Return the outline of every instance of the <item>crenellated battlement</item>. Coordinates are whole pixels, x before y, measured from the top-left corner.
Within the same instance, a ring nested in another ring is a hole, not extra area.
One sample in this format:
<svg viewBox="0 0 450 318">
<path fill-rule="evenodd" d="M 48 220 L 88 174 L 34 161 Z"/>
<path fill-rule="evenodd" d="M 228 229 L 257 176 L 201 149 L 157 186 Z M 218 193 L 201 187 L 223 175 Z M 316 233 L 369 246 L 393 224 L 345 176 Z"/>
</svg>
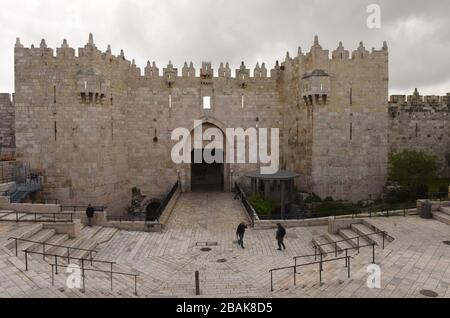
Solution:
<svg viewBox="0 0 450 318">
<path fill-rule="evenodd" d="M 444 96 L 429 95 L 427 96 L 420 95 L 417 87 L 412 95 L 394 95 L 390 96 L 389 105 L 390 113 L 392 117 L 396 117 L 402 113 L 430 113 L 443 112 L 450 113 L 450 93 Z"/>
<path fill-rule="evenodd" d="M 203 66 L 198 73 L 192 62 L 185 62 L 180 75 L 177 69 L 170 61 L 161 73 L 155 62 L 148 62 L 142 74 L 141 68 L 137 67 L 134 60 L 128 61 L 123 50 L 116 56 L 112 54 L 111 45 L 107 47 L 106 51 L 99 50 L 94 41 L 94 36 L 90 34 L 87 44 L 77 50 L 71 47 L 65 38 L 60 48 L 56 48 L 56 55 L 54 49 L 48 47 L 44 38 L 38 48 L 33 45 L 28 48 L 23 45 L 18 37 L 15 46 L 15 55 L 17 59 L 31 63 L 43 63 L 47 66 L 56 65 L 69 61 L 81 65 L 97 63 L 99 67 L 119 67 L 123 71 L 129 71 L 131 76 L 146 78 L 156 78 L 165 79 L 172 86 L 177 78 L 186 79 L 205 79 L 202 73 Z M 288 51 L 284 63 L 276 62 L 273 68 L 268 70 L 265 63 L 258 62 L 252 70 L 246 67 L 244 62 L 235 70 L 233 78 L 229 63 L 221 62 L 216 74 L 210 62 L 210 72 L 208 76 L 211 80 L 216 77 L 221 78 L 232 78 L 238 80 L 239 85 L 245 86 L 247 80 L 262 79 L 277 79 L 282 71 L 303 64 L 306 68 L 326 62 L 373 60 L 381 55 L 385 56 L 388 50 L 385 42 L 382 49 L 378 51 L 374 49 L 370 52 L 366 50 L 362 42 L 357 49 L 350 54 L 340 41 L 338 48 L 332 52 L 330 57 L 330 50 L 324 50 L 320 44 L 317 36 L 315 36 L 313 45 L 308 53 L 303 53 L 300 47 L 296 58 L 291 58 Z"/>
</svg>

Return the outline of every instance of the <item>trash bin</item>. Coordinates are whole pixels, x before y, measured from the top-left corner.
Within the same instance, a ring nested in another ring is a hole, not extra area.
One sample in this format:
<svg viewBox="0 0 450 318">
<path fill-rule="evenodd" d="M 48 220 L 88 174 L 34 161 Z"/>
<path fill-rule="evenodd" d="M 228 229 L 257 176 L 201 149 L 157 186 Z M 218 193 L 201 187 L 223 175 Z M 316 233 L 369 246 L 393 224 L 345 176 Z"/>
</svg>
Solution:
<svg viewBox="0 0 450 318">
<path fill-rule="evenodd" d="M 421 209 L 420 214 L 421 218 L 427 219 L 431 219 L 433 217 L 432 212 L 432 204 L 429 200 L 422 202 L 421 207 Z"/>
</svg>

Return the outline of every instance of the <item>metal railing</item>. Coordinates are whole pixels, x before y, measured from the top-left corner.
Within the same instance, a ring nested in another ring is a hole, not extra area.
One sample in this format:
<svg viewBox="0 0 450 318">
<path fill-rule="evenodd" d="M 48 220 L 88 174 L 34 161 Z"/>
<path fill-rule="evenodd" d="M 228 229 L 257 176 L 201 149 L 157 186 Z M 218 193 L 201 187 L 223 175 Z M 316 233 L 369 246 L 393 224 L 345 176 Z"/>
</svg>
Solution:
<svg viewBox="0 0 450 318">
<path fill-rule="evenodd" d="M 391 238 L 390 237 L 386 231 L 378 231 L 368 234 L 360 235 L 355 237 L 341 240 L 327 243 L 319 244 L 314 244 L 315 254 L 316 256 L 317 254 L 317 249 L 321 250 L 320 249 L 321 247 L 326 246 L 333 245 L 335 248 L 335 255 L 337 256 L 338 252 L 344 250 L 338 248 L 338 243 L 340 243 L 352 241 L 356 240 L 357 242 L 357 246 L 351 249 L 357 249 L 359 254 L 359 252 L 360 248 L 365 247 L 360 245 L 360 240 L 366 238 L 366 239 L 372 237 L 370 236 L 381 235 L 382 237 L 382 248 L 384 251 L 385 247 L 385 240 L 389 238 Z M 377 243 L 372 242 L 375 244 Z M 323 253 L 326 254 L 328 253 Z M 317 255 L 316 258 L 317 260 Z"/>
<path fill-rule="evenodd" d="M 326 260 L 321 259 L 320 261 L 316 261 L 304 264 L 299 264 L 301 265 L 296 264 L 293 266 L 289 266 L 276 268 L 269 270 L 271 283 L 271 292 L 275 291 L 274 290 L 273 277 L 273 273 L 277 271 L 280 271 L 289 269 L 293 270 L 293 275 L 294 285 L 295 287 L 297 283 L 297 279 L 296 277 L 298 273 L 298 268 L 315 265 L 319 265 L 319 280 L 321 285 L 322 283 L 322 272 L 324 271 L 323 266 L 324 263 L 340 261 L 345 259 L 345 267 L 347 268 L 348 278 L 352 277 L 351 276 L 351 256 L 345 256 L 347 257 L 342 257 Z"/>
<path fill-rule="evenodd" d="M 246 195 L 245 193 L 237 182 L 235 184 L 236 198 L 240 199 L 244 207 L 251 222 L 251 226 L 254 227 L 256 211 L 248 200 Z"/>
<path fill-rule="evenodd" d="M 98 252 L 94 249 L 87 249 L 67 246 L 55 244 L 48 243 L 46 242 L 35 241 L 27 239 L 12 237 L 11 237 L 7 240 L 15 240 L 15 252 L 16 258 L 18 255 L 18 243 L 21 242 L 32 243 L 41 245 L 43 250 L 42 254 L 44 259 L 50 254 L 46 253 L 46 247 L 53 247 L 65 249 L 67 250 L 67 255 L 62 255 L 64 256 L 59 255 L 59 257 L 63 257 L 70 263 L 71 260 L 76 258 L 71 257 L 70 253 L 72 249 L 72 251 L 76 251 L 89 252 L 90 257 L 89 259 L 92 263 L 93 259 L 93 254 L 97 254 Z M 56 255 L 51 255 L 54 256 Z"/>
<path fill-rule="evenodd" d="M 24 222 L 45 223 L 73 223 L 74 217 L 74 213 L 50 213 L 28 212 L 16 212 L 0 211 L 0 221 Z M 10 215 L 15 215 L 15 219 L 3 219 Z M 29 216 L 32 218 L 23 219 Z"/>
<path fill-rule="evenodd" d="M 116 216 L 107 216 L 108 221 L 121 223 L 124 222 L 141 222 L 145 223 L 158 222 L 162 216 L 169 203 L 172 199 L 179 188 L 180 185 L 178 181 L 172 188 L 169 193 L 167 193 L 161 204 L 156 211 L 153 217 L 150 217 L 146 215 L 140 215 L 132 216 L 134 215 Z"/>
<path fill-rule="evenodd" d="M 428 193 L 427 197 L 428 197 L 429 200 L 448 201 L 450 201 L 450 193 L 448 192 L 434 192 L 432 193 Z"/>
<path fill-rule="evenodd" d="M 60 267 L 67 268 L 74 268 L 69 264 L 71 260 L 75 260 L 81 262 L 81 274 L 82 278 L 83 290 L 85 290 L 86 271 L 106 273 L 109 274 L 111 287 L 111 290 L 113 290 L 113 274 L 118 275 L 125 276 L 134 277 L 134 283 L 135 295 L 138 296 L 137 289 L 137 279 L 140 275 L 136 274 L 118 272 L 114 271 L 113 267 L 117 263 L 109 261 L 98 260 L 92 259 L 92 253 L 90 259 L 81 258 L 73 257 L 68 259 L 67 263 L 68 265 L 58 264 L 58 259 L 67 259 L 66 255 L 60 255 L 23 250 L 23 252 L 25 255 L 25 270 L 28 271 L 29 267 L 28 255 L 43 255 L 44 261 L 47 256 L 54 259 L 55 264 L 50 264 L 52 269 L 52 286 L 54 286 L 54 275 L 60 275 L 58 270 Z M 92 265 L 90 266 L 94 266 L 94 264 L 107 264 L 111 267 L 109 271 L 98 269 L 86 268 L 86 261 Z"/>
<path fill-rule="evenodd" d="M 85 212 L 88 207 L 86 204 L 86 206 L 82 205 L 61 205 L 60 208 L 61 212 Z M 95 212 L 104 212 L 107 208 L 108 207 L 102 206 L 93 206 Z"/>
<path fill-rule="evenodd" d="M 163 214 L 167 206 L 175 194 L 177 190 L 178 190 L 180 185 L 179 181 L 178 180 L 174 186 L 173 186 L 171 190 L 165 197 L 160 206 L 156 212 L 156 216 L 154 220 L 148 220 L 146 217 L 146 221 L 155 221 L 159 222 L 159 220 Z"/>
<path fill-rule="evenodd" d="M 139 275 L 137 274 L 126 273 L 120 272 L 116 272 L 112 270 L 108 271 L 82 267 L 81 270 L 82 281 L 83 289 L 84 291 L 86 288 L 86 272 L 98 272 L 102 273 L 109 274 L 111 287 L 111 290 L 113 290 L 113 275 L 119 275 L 123 276 L 134 277 L 134 296 L 138 296 L 137 282 Z M 54 286 L 54 274 L 58 275 L 57 268 L 54 264 L 50 264 L 52 269 L 52 286 Z M 59 265 L 59 267 L 68 268 L 73 268 L 73 266 L 67 265 Z M 56 269 L 56 274 L 55 271 L 55 267 Z"/>
<path fill-rule="evenodd" d="M 346 260 L 346 267 L 348 267 L 349 279 L 350 277 L 350 262 L 351 256 L 349 256 L 349 251 L 354 251 L 356 250 L 359 255 L 361 249 L 368 247 L 372 247 L 372 264 L 375 264 L 376 255 L 375 251 L 377 244 L 374 242 L 364 245 L 360 245 L 360 239 L 369 237 L 375 235 L 382 235 L 383 239 L 382 247 L 383 251 L 385 247 L 385 239 L 390 238 L 387 232 L 383 231 L 380 231 L 369 234 L 362 235 L 355 237 L 318 245 L 315 244 L 314 247 L 315 253 L 310 255 L 305 255 L 297 256 L 293 258 L 294 262 L 294 266 L 290 266 L 277 268 L 272 269 L 269 271 L 271 275 L 271 290 L 273 293 L 273 272 L 290 269 L 293 269 L 294 273 L 294 287 L 296 284 L 296 275 L 298 274 L 297 270 L 299 267 L 312 266 L 310 265 L 320 264 L 319 269 L 319 280 L 321 284 L 322 282 L 323 263 L 336 261 L 344 259 Z M 330 253 L 325 253 L 320 250 L 320 247 L 326 246 L 329 245 L 335 245 L 335 258 L 328 260 L 324 260 L 324 257 Z M 355 240 L 356 238 L 358 246 L 349 248 L 341 249 L 338 248 L 338 243 L 346 242 Z M 304 258 L 311 258 L 314 257 L 314 262 L 303 264 L 297 264 L 298 260 Z M 339 251 L 345 252 L 345 256 L 341 257 L 338 257 Z"/>
<path fill-rule="evenodd" d="M 146 218 L 143 216 L 108 216 L 108 221 L 117 222 L 121 223 L 124 222 L 146 222 Z"/>
</svg>

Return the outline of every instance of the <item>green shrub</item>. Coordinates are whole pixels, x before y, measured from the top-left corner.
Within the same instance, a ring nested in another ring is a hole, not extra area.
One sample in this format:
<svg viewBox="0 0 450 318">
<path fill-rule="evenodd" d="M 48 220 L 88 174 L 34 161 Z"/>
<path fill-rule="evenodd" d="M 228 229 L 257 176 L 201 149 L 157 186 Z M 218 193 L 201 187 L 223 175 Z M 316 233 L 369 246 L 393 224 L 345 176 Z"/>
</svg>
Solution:
<svg viewBox="0 0 450 318">
<path fill-rule="evenodd" d="M 322 202 L 322 199 L 316 194 L 314 193 L 310 195 L 305 201 L 305 203 L 309 204 L 310 203 L 315 203 Z"/>
<path fill-rule="evenodd" d="M 260 193 L 256 193 L 251 196 L 249 200 L 251 204 L 259 215 L 268 215 L 272 213 L 275 209 L 276 208 L 274 204 L 273 203 L 269 201 L 264 199 Z"/>
<path fill-rule="evenodd" d="M 438 166 L 436 157 L 423 152 L 420 152 L 407 150 L 391 155 L 389 159 L 389 182 L 411 189 L 414 195 L 418 197 L 424 196 L 428 190 L 428 186 L 436 177 Z"/>
</svg>

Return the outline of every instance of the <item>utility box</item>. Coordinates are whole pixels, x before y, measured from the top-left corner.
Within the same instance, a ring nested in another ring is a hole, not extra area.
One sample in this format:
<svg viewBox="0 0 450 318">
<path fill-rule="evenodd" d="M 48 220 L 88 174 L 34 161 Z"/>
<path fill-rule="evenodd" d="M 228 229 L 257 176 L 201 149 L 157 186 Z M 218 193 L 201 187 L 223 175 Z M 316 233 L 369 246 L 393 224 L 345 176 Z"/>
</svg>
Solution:
<svg viewBox="0 0 450 318">
<path fill-rule="evenodd" d="M 433 217 L 432 212 L 432 203 L 429 201 L 423 201 L 421 205 L 420 214 L 421 218 L 427 219 L 431 219 Z"/>
</svg>

